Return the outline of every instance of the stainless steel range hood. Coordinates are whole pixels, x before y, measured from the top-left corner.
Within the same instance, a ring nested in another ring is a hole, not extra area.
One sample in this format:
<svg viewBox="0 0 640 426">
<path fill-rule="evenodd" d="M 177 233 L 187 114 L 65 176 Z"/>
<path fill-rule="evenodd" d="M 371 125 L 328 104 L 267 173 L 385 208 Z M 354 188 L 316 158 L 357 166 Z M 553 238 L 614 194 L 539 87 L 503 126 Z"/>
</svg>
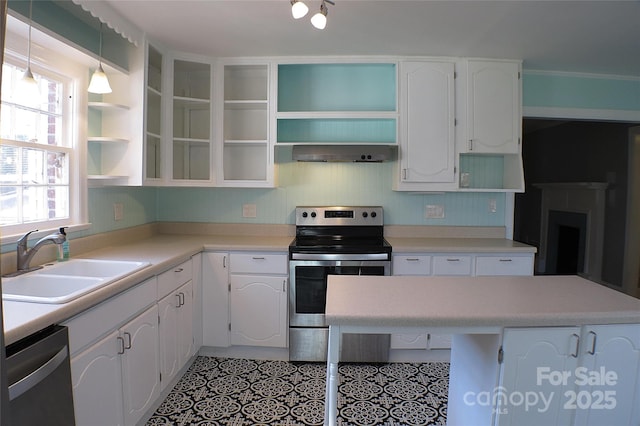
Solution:
<svg viewBox="0 0 640 426">
<path fill-rule="evenodd" d="M 293 145 L 292 156 L 293 160 L 307 162 L 380 162 L 393 160 L 396 147 L 392 145 L 353 145 L 331 144 L 320 145 L 311 144 L 307 145 Z"/>
</svg>

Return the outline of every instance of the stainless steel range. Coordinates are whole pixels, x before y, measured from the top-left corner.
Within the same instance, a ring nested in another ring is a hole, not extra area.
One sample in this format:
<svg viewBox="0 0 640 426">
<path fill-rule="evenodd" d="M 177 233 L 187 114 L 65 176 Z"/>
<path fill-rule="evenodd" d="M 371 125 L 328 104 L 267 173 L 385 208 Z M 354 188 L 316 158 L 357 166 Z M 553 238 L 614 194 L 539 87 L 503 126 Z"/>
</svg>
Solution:
<svg viewBox="0 0 640 426">
<path fill-rule="evenodd" d="M 328 275 L 390 275 L 392 246 L 383 237 L 383 207 L 343 207 L 309 206 L 296 208 L 296 237 L 289 247 L 290 284 L 291 283 L 289 308 L 290 316 L 289 343 L 289 356 L 292 361 L 326 361 L 328 328 L 324 318 L 326 298 L 327 280 Z M 344 335 L 340 361 L 357 362 L 383 362 L 388 359 L 389 345 L 389 335 Z"/>
</svg>

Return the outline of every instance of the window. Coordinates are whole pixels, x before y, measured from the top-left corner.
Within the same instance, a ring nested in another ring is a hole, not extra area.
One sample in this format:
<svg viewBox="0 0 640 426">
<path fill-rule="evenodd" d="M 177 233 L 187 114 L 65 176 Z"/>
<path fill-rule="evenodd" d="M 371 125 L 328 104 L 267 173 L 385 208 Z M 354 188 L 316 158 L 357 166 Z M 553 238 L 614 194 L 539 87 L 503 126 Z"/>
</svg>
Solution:
<svg viewBox="0 0 640 426">
<path fill-rule="evenodd" d="M 0 166 L 0 225 L 4 226 L 64 219 L 69 219 L 69 171 L 71 151 L 69 141 L 64 139 L 63 124 L 64 109 L 61 101 L 64 91 L 64 83 L 42 75 L 35 75 L 39 85 L 39 98 L 27 98 L 21 95 L 21 78 L 24 71 L 13 64 L 7 63 L 3 65 L 2 98 L 0 134 L 2 141 L 0 151 L 2 162 Z"/>
<path fill-rule="evenodd" d="M 32 60 L 31 68 L 38 85 L 38 93 L 34 96 L 27 95 L 22 82 L 22 76 L 26 67 L 24 59 L 27 43 L 17 38 L 8 25 L 2 72 L 0 119 L 0 227 L 3 237 L 3 243 L 11 242 L 14 237 L 35 229 L 46 231 L 63 226 L 77 225 L 85 222 L 86 207 L 82 207 L 83 196 L 79 182 L 83 174 L 79 170 L 80 149 L 76 142 L 78 133 L 77 102 L 74 88 L 88 71 L 86 67 L 72 64 L 54 49 L 44 51 L 36 64 Z"/>
</svg>

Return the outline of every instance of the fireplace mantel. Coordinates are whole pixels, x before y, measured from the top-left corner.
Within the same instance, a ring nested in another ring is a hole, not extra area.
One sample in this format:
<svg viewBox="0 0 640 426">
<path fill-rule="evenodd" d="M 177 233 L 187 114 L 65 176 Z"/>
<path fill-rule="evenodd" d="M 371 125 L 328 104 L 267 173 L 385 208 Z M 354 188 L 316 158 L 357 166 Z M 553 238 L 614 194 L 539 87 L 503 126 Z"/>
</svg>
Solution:
<svg viewBox="0 0 640 426">
<path fill-rule="evenodd" d="M 584 253 L 584 270 L 582 275 L 586 278 L 596 281 L 601 282 L 604 235 L 604 227 L 606 192 L 608 184 L 601 182 L 561 182 L 559 183 L 545 183 L 533 184 L 533 186 L 542 190 L 540 250 L 537 271 L 542 274 L 548 273 L 546 265 L 548 252 L 549 220 L 549 211 L 556 211 L 586 214 L 587 222 Z"/>
</svg>

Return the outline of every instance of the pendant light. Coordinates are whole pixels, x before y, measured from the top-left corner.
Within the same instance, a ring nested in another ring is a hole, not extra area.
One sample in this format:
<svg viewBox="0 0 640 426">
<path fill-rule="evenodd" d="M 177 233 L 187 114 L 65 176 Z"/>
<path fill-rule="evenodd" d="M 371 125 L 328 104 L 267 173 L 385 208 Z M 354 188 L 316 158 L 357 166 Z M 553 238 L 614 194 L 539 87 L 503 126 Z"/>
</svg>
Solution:
<svg viewBox="0 0 640 426">
<path fill-rule="evenodd" d="M 305 3 L 300 0 L 291 0 L 291 4 L 292 6 L 291 10 L 293 18 L 295 19 L 299 19 L 303 17 L 307 14 L 309 9 L 306 5 Z"/>
<path fill-rule="evenodd" d="M 100 25 L 100 33 L 99 56 L 99 63 L 98 67 L 92 75 L 88 89 L 88 92 L 98 94 L 104 94 L 112 92 L 108 79 L 103 69 L 101 61 L 102 55 L 101 53 L 102 49 L 102 22 Z"/>
<path fill-rule="evenodd" d="M 33 102 L 39 99 L 39 87 L 37 82 L 34 77 L 30 67 L 31 49 L 32 20 L 32 0 L 30 0 L 29 7 L 29 19 L 28 42 L 28 58 L 27 67 L 19 83 L 19 90 L 23 97 L 30 102 Z"/>
</svg>

